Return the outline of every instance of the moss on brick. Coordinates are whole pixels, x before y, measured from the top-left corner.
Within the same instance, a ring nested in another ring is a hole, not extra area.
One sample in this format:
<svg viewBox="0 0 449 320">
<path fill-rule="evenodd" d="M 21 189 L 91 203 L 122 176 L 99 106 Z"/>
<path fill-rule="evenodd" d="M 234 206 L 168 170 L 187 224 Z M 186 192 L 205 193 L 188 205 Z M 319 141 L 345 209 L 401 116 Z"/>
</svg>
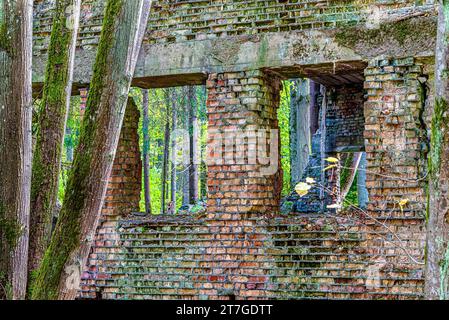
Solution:
<svg viewBox="0 0 449 320">
<path fill-rule="evenodd" d="M 406 45 L 409 39 L 411 43 L 416 39 L 420 39 L 425 38 L 432 39 L 436 37 L 436 24 L 434 19 L 407 19 L 402 21 L 390 22 L 381 24 L 379 28 L 371 29 L 359 26 L 347 28 L 342 28 L 335 33 L 335 39 L 337 43 L 343 46 L 354 49 L 358 43 L 365 44 L 379 43 L 389 39 L 395 40 L 401 45 Z M 415 31 L 419 28 L 419 32 Z"/>
</svg>

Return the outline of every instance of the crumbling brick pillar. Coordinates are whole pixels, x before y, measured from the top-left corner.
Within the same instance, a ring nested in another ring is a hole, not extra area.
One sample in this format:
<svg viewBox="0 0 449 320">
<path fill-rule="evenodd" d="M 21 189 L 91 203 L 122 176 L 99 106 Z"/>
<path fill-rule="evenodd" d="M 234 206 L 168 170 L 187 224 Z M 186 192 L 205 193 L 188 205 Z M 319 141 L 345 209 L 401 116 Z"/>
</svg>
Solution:
<svg viewBox="0 0 449 320">
<path fill-rule="evenodd" d="M 280 140 L 278 128 L 277 111 L 279 104 L 281 82 L 277 76 L 258 70 L 244 72 L 211 74 L 207 82 L 208 138 L 207 162 L 208 170 L 208 207 L 207 224 L 211 233 L 207 237 L 208 245 L 204 253 L 204 259 L 211 262 L 209 266 L 210 273 L 206 278 L 208 289 L 217 294 L 208 298 L 228 299 L 266 298 L 270 280 L 268 273 L 273 267 L 267 260 L 265 251 L 270 240 L 267 236 L 267 224 L 272 214 L 278 212 L 282 185 L 282 170 L 280 164 Z"/>
<path fill-rule="evenodd" d="M 367 163 L 366 183 L 369 195 L 366 220 L 370 236 L 367 239 L 367 251 L 370 256 L 371 264 L 368 269 L 372 271 L 367 278 L 368 289 L 377 293 L 387 291 L 394 283 L 382 280 L 386 276 L 404 278 L 414 278 L 407 282 L 410 292 L 415 294 L 423 289 L 419 278 L 422 277 L 425 233 L 424 228 L 427 145 L 426 124 L 423 118 L 426 96 L 426 77 L 423 73 L 423 67 L 413 58 L 372 60 L 365 72 L 365 88 L 367 92 L 367 100 L 365 104 L 365 134 Z"/>
<path fill-rule="evenodd" d="M 110 255 L 115 252 L 120 252 L 120 237 L 117 230 L 118 222 L 123 216 L 132 212 L 139 211 L 139 207 L 141 188 L 141 162 L 138 131 L 140 113 L 132 98 L 129 98 L 121 131 L 113 167 L 110 175 L 100 221 L 96 232 L 95 241 L 92 247 L 82 278 L 83 285 L 81 290 L 85 291 L 85 297 L 96 298 L 100 299 L 103 293 L 107 294 L 114 291 L 110 288 L 105 289 L 94 285 L 96 281 L 106 281 L 112 277 L 106 271 L 106 263 L 101 259 L 108 251 Z"/>
<path fill-rule="evenodd" d="M 424 187 L 426 172 L 426 131 L 423 116 L 425 103 L 422 99 L 423 84 L 419 81 L 425 80 L 422 74 L 422 66 L 416 64 L 412 57 L 402 59 L 385 59 L 372 61 L 365 72 L 366 78 L 367 100 L 365 104 L 365 135 L 368 166 L 367 183 L 370 199 L 369 210 L 379 215 L 394 209 L 394 215 L 401 217 L 422 217 L 425 210 L 425 196 Z M 407 207 L 402 211 L 398 205 L 400 200 L 408 200 Z"/>
<path fill-rule="evenodd" d="M 208 119 L 208 152 L 207 156 L 208 174 L 208 209 L 209 213 L 237 214 L 242 213 L 273 213 L 279 210 L 280 195 L 282 186 L 282 172 L 280 164 L 280 140 L 277 116 L 277 109 L 279 105 L 281 83 L 278 77 L 259 70 L 254 70 L 245 72 L 210 74 L 207 83 L 208 97 L 207 101 Z"/>
<path fill-rule="evenodd" d="M 122 128 L 114 162 L 109 181 L 103 208 L 103 215 L 121 215 L 133 212 L 139 211 L 139 206 L 141 193 L 142 171 L 142 166 L 139 142 L 138 128 L 140 113 L 133 99 L 129 97 Z"/>
</svg>

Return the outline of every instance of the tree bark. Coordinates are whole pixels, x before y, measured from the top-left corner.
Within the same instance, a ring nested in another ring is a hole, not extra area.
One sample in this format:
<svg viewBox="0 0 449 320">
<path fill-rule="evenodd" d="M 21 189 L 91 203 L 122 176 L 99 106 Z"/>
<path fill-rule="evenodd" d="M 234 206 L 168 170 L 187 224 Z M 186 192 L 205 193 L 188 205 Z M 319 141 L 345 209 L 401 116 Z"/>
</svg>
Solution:
<svg viewBox="0 0 449 320">
<path fill-rule="evenodd" d="M 32 299 L 56 299 L 67 300 L 75 298 L 78 290 L 82 271 L 85 265 L 95 234 L 103 203 L 109 177 L 114 159 L 127 102 L 129 89 L 136 63 L 147 24 L 151 0 L 107 0 L 102 30 L 87 103 L 86 114 L 82 124 L 79 144 L 76 151 L 73 168 L 68 180 L 66 194 L 58 222 L 50 243 L 38 272 L 32 294 Z"/>
<path fill-rule="evenodd" d="M 150 180 L 150 166 L 149 155 L 150 149 L 149 126 L 149 113 L 148 115 L 149 101 L 148 90 L 142 90 L 143 98 L 143 156 L 144 180 L 144 188 L 145 208 L 146 214 L 151 214 L 151 203 Z"/>
<path fill-rule="evenodd" d="M 1 287 L 9 290 L 4 294 L 0 288 L 0 296 L 7 296 L 14 299 L 24 299 L 26 294 L 27 276 L 27 262 L 29 238 L 29 224 L 31 176 L 32 138 L 31 128 L 32 114 L 32 67 L 31 63 L 32 55 L 32 0 L 0 0 L 0 150 L 0 277 Z"/>
<path fill-rule="evenodd" d="M 74 60 L 79 21 L 81 0 L 57 0 L 53 20 L 52 32 L 48 52 L 48 61 L 41 105 L 36 143 L 33 156 L 31 202 L 30 244 L 29 253 L 29 273 L 38 268 L 50 240 L 51 232 L 52 218 L 57 199 L 59 178 L 66 125 L 70 104 Z M 67 15 L 70 9 L 71 15 Z"/>
<path fill-rule="evenodd" d="M 293 81 L 293 85 L 291 89 L 290 118 L 290 137 L 291 153 L 290 157 L 291 165 L 291 184 L 292 188 L 300 181 L 303 173 L 308 162 L 310 151 L 311 138 L 310 133 L 310 124 L 309 81 L 305 79 L 298 79 Z"/>
<path fill-rule="evenodd" d="M 439 0 L 438 5 L 438 26 L 436 52 L 435 67 L 435 103 L 431 127 L 431 142 L 429 166 L 429 183 L 427 217 L 427 236 L 425 284 L 425 298 L 430 299 L 449 299 L 449 187 L 449 104 L 449 75 L 447 71 L 449 67 L 449 0 Z"/>
<path fill-rule="evenodd" d="M 197 105 L 196 89 L 191 85 L 188 90 L 189 119 L 190 135 L 190 155 L 189 178 L 189 184 L 190 204 L 194 205 L 198 202 L 199 198 L 199 162 L 198 158 L 199 158 L 198 152 L 199 146 L 199 130 L 198 126 Z"/>
</svg>

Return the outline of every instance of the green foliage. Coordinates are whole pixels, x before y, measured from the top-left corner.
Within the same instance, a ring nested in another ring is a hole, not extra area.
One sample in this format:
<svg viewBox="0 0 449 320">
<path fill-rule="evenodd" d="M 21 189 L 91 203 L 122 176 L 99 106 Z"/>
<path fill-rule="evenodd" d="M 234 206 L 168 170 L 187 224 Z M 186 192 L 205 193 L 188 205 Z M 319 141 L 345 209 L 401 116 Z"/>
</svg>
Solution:
<svg viewBox="0 0 449 320">
<path fill-rule="evenodd" d="M 280 132 L 281 148 L 281 165 L 283 172 L 283 180 L 282 197 L 287 195 L 291 192 L 290 179 L 291 181 L 290 158 L 290 131 L 289 127 L 290 119 L 290 99 L 291 101 L 290 92 L 293 81 L 283 81 L 283 89 L 280 96 L 280 106 L 278 110 L 278 116 Z"/>
</svg>

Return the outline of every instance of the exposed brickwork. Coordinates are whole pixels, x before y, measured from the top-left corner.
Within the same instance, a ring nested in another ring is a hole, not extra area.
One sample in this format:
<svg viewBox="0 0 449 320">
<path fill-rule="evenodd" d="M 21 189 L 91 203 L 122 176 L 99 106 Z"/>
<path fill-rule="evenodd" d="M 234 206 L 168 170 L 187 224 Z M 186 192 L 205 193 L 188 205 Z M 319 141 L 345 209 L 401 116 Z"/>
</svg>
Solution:
<svg viewBox="0 0 449 320">
<path fill-rule="evenodd" d="M 425 101 L 422 93 L 424 77 L 422 66 L 412 58 L 386 59 L 371 61 L 365 73 L 366 77 L 367 101 L 365 105 L 366 129 L 365 133 L 367 157 L 367 185 L 369 196 L 368 213 L 382 223 L 376 223 L 371 219 L 372 226 L 371 230 L 375 232 L 388 229 L 390 233 L 407 234 L 408 240 L 391 237 L 387 238 L 373 235 L 369 242 L 371 246 L 380 248 L 371 252 L 375 258 L 385 260 L 385 264 L 414 272 L 421 277 L 423 267 L 416 264 L 407 266 L 411 259 L 424 263 L 425 231 L 424 217 L 426 204 L 425 197 L 426 159 L 427 141 L 425 123 L 423 118 Z M 398 203 L 404 199 L 408 201 L 402 211 Z M 399 254 L 406 252 L 410 257 Z"/>
<path fill-rule="evenodd" d="M 277 116 L 277 110 L 279 106 L 280 90 L 281 83 L 277 77 L 258 70 L 252 70 L 247 72 L 216 74 L 210 74 L 207 83 L 208 96 L 207 100 L 208 122 L 208 152 L 207 156 L 208 174 L 208 211 L 222 213 L 256 213 L 277 212 L 279 208 L 282 174 L 280 163 L 280 140 Z"/>
<path fill-rule="evenodd" d="M 260 217 L 254 217 L 241 224 L 228 224 L 226 228 L 216 226 L 216 220 L 196 216 L 160 217 L 147 218 L 128 217 L 117 223 L 114 229 L 99 231 L 107 241 L 96 245 L 89 261 L 89 273 L 84 276 L 80 298 L 127 299 L 257 299 L 416 299 L 420 297 L 421 274 L 407 268 L 407 264 L 400 267 L 386 263 L 377 265 L 369 262 L 376 247 L 369 248 L 367 240 L 373 234 L 363 224 L 346 216 L 338 218 L 326 216 L 295 215 L 272 217 L 266 220 Z M 404 239 L 411 238 L 412 234 L 402 233 Z"/>
<path fill-rule="evenodd" d="M 106 253 L 104 248 L 109 248 L 119 238 L 117 234 L 117 224 L 121 217 L 133 212 L 139 211 L 139 207 L 141 187 L 141 163 L 138 132 L 139 117 L 140 115 L 136 105 L 131 99 L 128 102 L 117 151 L 107 189 L 101 217 L 97 231 L 95 241 L 89 256 L 88 268 L 85 271 L 83 276 L 87 284 L 93 284 L 98 280 L 110 277 L 103 274 L 98 274 L 98 272 L 106 272 L 106 266 L 95 262 L 98 260 L 108 259 L 108 256 L 114 252 L 114 250 Z"/>
<path fill-rule="evenodd" d="M 148 27 L 148 33 L 146 41 L 150 43 L 164 43 L 221 38 L 243 35 L 254 35 L 270 32 L 283 32 L 319 29 L 330 29 L 364 23 L 369 15 L 375 13 L 373 6 L 385 12 L 391 12 L 401 10 L 405 12 L 416 5 L 425 6 L 427 1 L 403 0 L 372 0 L 368 1 L 346 0 L 331 1 L 323 0 L 250 0 L 246 1 L 226 0 L 189 0 L 183 1 L 165 0 L 153 1 L 152 11 Z M 81 19 L 81 26 L 79 44 L 83 46 L 92 46 L 97 44 L 101 28 L 103 11 L 105 0 L 83 0 Z M 51 12 L 54 0 L 34 0 L 35 11 L 34 22 L 35 36 L 35 51 L 45 50 L 51 30 Z"/>
<path fill-rule="evenodd" d="M 366 71 L 368 100 L 365 104 L 366 127 L 365 133 L 368 158 L 370 205 L 366 213 L 356 210 L 337 215 L 330 213 L 324 215 L 310 214 L 276 215 L 277 203 L 263 200 L 278 200 L 277 188 L 268 190 L 280 176 L 251 177 L 251 172 L 258 172 L 262 166 L 258 162 L 250 166 L 238 163 L 249 161 L 251 140 L 230 143 L 233 149 L 224 147 L 214 134 L 210 135 L 209 145 L 213 146 L 219 141 L 220 148 L 208 154 L 209 209 L 207 214 L 198 216 L 139 217 L 121 209 L 137 209 L 137 191 L 131 197 L 131 205 L 123 201 L 121 190 L 126 190 L 128 186 L 140 190 L 139 180 L 131 179 L 128 184 L 118 187 L 111 184 L 110 191 L 118 192 L 118 196 L 111 196 L 105 206 L 103 219 L 83 279 L 80 298 L 125 299 L 390 299 L 418 299 L 422 297 L 423 251 L 422 184 L 415 186 L 396 182 L 394 191 L 386 184 L 376 188 L 372 181 L 391 181 L 371 174 L 375 170 L 388 175 L 404 174 L 387 162 L 379 163 L 379 154 L 399 154 L 394 165 L 399 166 L 407 165 L 407 175 L 421 167 L 417 156 L 412 163 L 409 157 L 411 150 L 419 151 L 413 137 L 408 136 L 405 144 L 375 144 L 372 139 L 399 137 L 398 133 L 411 127 L 420 133 L 422 97 L 414 97 L 422 70 L 419 64 L 412 59 L 371 62 Z M 242 73 L 211 74 L 208 81 L 208 105 L 209 131 L 225 131 L 236 132 L 240 129 L 277 129 L 276 112 L 280 82 L 275 76 L 259 71 L 250 71 Z M 124 174 L 140 178 L 141 170 L 133 155 L 127 154 L 127 150 L 137 150 L 137 110 L 129 108 L 117 159 L 129 159 L 134 164 L 129 171 L 115 171 L 111 181 Z M 352 88 L 345 89 L 346 104 L 342 93 L 331 114 L 347 115 L 349 119 L 360 119 L 358 111 L 352 114 L 345 109 L 360 107 L 360 92 Z M 387 192 L 411 198 L 410 207 L 391 211 L 381 206 L 385 200 Z M 386 120 L 386 116 L 399 117 L 400 121 L 392 123 Z M 236 161 L 237 164 L 226 165 L 224 161 Z M 126 140 L 131 141 L 131 146 L 123 145 Z M 255 190 L 247 189 L 246 185 L 255 186 Z M 384 112 L 393 106 L 395 112 Z M 370 217 L 383 218 L 377 222 Z M 380 123 L 379 129 L 371 127 Z"/>
</svg>

